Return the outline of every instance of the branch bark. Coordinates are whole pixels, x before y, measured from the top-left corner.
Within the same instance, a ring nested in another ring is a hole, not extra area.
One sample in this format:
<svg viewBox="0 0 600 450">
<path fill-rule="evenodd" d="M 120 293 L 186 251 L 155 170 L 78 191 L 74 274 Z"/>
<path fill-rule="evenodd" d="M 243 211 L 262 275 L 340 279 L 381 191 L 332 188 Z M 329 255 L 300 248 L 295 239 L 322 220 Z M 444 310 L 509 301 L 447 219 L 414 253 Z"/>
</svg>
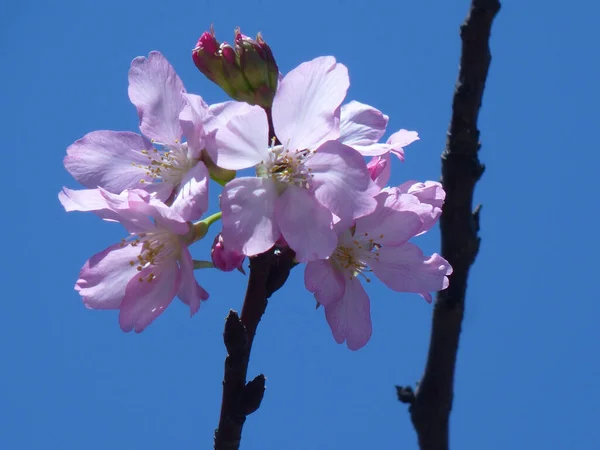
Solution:
<svg viewBox="0 0 600 450">
<path fill-rule="evenodd" d="M 420 450 L 447 450 L 449 446 L 449 418 L 452 406 L 455 366 L 465 302 L 468 274 L 480 248 L 480 240 L 478 236 L 480 205 L 472 212 L 474 187 L 484 172 L 484 167 L 477 156 L 480 146 L 477 121 L 491 58 L 489 40 L 493 20 L 500 9 L 499 0 L 472 0 L 469 14 L 461 27 L 462 51 L 458 78 L 455 89 L 452 107 L 452 116 L 447 137 L 446 147 L 442 155 L 442 183 L 446 193 L 446 198 L 440 222 L 442 255 L 449 261 L 453 268 L 449 287 L 437 295 L 434 307 L 429 350 L 423 376 L 414 393 L 411 387 L 397 387 L 399 401 L 410 404 L 411 420 L 418 436 Z"/>
<path fill-rule="evenodd" d="M 258 325 L 266 309 L 269 297 L 285 283 L 291 269 L 295 266 L 294 253 L 291 249 L 274 247 L 266 253 L 250 258 L 250 271 L 247 289 L 240 318 L 236 311 L 230 310 L 225 322 L 224 341 L 228 354 L 225 361 L 222 402 L 219 424 L 214 436 L 214 450 L 239 450 L 243 426 L 247 416 L 259 408 L 264 395 L 265 385 L 265 377 L 262 373 L 246 384 L 248 368 L 252 346 Z"/>
</svg>

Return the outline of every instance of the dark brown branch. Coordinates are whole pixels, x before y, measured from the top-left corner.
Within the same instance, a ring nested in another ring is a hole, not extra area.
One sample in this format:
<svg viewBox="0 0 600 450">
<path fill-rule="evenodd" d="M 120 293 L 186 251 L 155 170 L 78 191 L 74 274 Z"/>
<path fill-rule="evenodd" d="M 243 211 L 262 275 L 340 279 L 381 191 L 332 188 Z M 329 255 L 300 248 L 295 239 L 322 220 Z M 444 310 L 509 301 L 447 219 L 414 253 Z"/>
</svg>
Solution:
<svg viewBox="0 0 600 450">
<path fill-rule="evenodd" d="M 434 307 L 429 351 L 423 376 L 414 393 L 410 388 L 398 388 L 398 396 L 400 400 L 411 405 L 410 409 L 411 419 L 418 436 L 420 450 L 447 450 L 449 446 L 449 418 L 452 406 L 454 373 L 464 308 L 469 269 L 475 260 L 480 246 L 479 229 L 479 207 L 472 213 L 473 196 L 475 185 L 482 175 L 484 168 L 477 157 L 480 146 L 477 121 L 491 58 L 489 40 L 493 20 L 500 8 L 499 0 L 472 0 L 470 11 L 461 29 L 462 49 L 459 73 L 453 100 L 452 113 L 445 150 L 442 155 L 442 183 L 447 194 L 440 222 L 442 255 L 450 262 L 453 268 L 449 288 L 438 293 Z"/>
<path fill-rule="evenodd" d="M 214 444 L 215 450 L 238 450 L 240 445 L 242 429 L 247 416 L 259 408 L 264 394 L 265 386 L 265 377 L 261 374 L 246 384 L 246 379 L 252 346 L 258 325 L 266 309 L 269 297 L 285 283 L 291 269 L 295 264 L 293 251 L 288 248 L 282 249 L 275 247 L 266 253 L 250 258 L 250 271 L 249 280 L 240 318 L 236 312 L 231 310 L 226 320 L 224 332 L 224 341 L 228 354 L 225 361 L 222 402 L 219 426 L 215 431 Z"/>
</svg>

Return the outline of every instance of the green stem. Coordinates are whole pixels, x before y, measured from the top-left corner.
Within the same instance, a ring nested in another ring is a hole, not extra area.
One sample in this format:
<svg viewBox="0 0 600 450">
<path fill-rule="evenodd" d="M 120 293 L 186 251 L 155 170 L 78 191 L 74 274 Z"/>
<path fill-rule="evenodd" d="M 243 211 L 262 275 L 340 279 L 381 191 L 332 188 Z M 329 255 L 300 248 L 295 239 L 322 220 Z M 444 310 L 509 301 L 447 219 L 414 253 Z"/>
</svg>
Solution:
<svg viewBox="0 0 600 450">
<path fill-rule="evenodd" d="M 193 243 L 203 238 L 207 233 L 210 226 L 216 222 L 221 219 L 222 213 L 218 212 L 204 219 L 193 224 L 194 234 Z"/>
</svg>

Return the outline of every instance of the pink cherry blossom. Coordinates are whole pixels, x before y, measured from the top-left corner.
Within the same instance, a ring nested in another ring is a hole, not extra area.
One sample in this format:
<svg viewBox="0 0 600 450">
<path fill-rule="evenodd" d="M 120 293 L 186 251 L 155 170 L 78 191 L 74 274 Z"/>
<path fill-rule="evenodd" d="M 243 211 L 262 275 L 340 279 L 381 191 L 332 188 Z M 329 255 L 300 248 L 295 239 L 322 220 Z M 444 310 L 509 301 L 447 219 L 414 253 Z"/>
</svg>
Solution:
<svg viewBox="0 0 600 450">
<path fill-rule="evenodd" d="M 371 180 L 365 163 L 360 153 L 336 140 L 339 136 L 339 109 L 349 86 L 347 69 L 332 57 L 322 57 L 300 65 L 285 76 L 279 84 L 273 103 L 272 116 L 274 131 L 281 144 L 268 143 L 269 129 L 267 116 L 261 108 L 254 107 L 232 119 L 227 125 L 218 129 L 216 135 L 218 149 L 215 161 L 221 167 L 234 170 L 256 167 L 256 177 L 244 177 L 233 180 L 225 186 L 221 199 L 223 218 L 223 237 L 231 248 L 250 256 L 265 252 L 282 236 L 296 253 L 299 262 L 327 258 L 335 249 L 337 237 L 332 224 L 340 219 L 349 220 L 371 213 L 376 204 L 372 194 L 378 190 Z"/>
<path fill-rule="evenodd" d="M 166 309 L 176 295 L 189 306 L 191 316 L 198 311 L 201 301 L 208 299 L 208 293 L 195 281 L 193 261 L 188 247 L 194 240 L 194 229 L 187 220 L 197 211 L 194 196 L 178 195 L 170 208 L 144 190 L 127 190 L 117 195 L 102 189 L 72 191 L 65 188 L 58 196 L 66 211 L 93 211 L 103 218 L 121 223 L 129 233 L 128 237 L 93 256 L 84 264 L 75 287 L 81 296 L 86 307 L 93 309 L 120 309 L 119 322 L 122 330 L 141 332 Z"/>
<path fill-rule="evenodd" d="M 135 133 L 102 130 L 89 133 L 69 147 L 64 162 L 66 169 L 84 186 L 90 188 L 102 187 L 107 191 L 118 194 L 126 189 L 143 189 L 157 193 L 157 197 L 165 201 L 182 189 L 187 189 L 184 184 L 195 177 L 206 178 L 209 174 L 200 159 L 202 149 L 207 148 L 208 153 L 214 153 L 214 129 L 209 124 L 215 121 L 208 105 L 198 96 L 186 93 L 182 82 L 171 65 L 161 53 L 154 51 L 147 57 L 138 57 L 133 60 L 129 73 L 129 98 L 137 108 L 142 136 Z M 185 132 L 187 142 L 181 142 Z"/>
<path fill-rule="evenodd" d="M 427 210 L 432 214 L 433 205 L 421 202 L 414 194 L 402 193 L 398 188 L 383 191 L 375 197 L 378 203 L 374 212 L 357 220 L 351 229 L 339 229 L 337 246 L 331 257 L 308 263 L 305 270 L 305 283 L 308 290 L 314 293 L 316 300 L 324 306 L 326 317 L 337 343 L 346 342 L 349 349 L 356 350 L 366 345 L 371 336 L 370 301 L 360 282 L 360 278 L 370 282 L 370 271 L 394 291 L 418 293 L 430 302 L 432 298 L 430 292 L 447 288 L 452 270 L 447 261 L 439 255 L 424 256 L 419 247 L 407 241 L 422 230 Z"/>
</svg>

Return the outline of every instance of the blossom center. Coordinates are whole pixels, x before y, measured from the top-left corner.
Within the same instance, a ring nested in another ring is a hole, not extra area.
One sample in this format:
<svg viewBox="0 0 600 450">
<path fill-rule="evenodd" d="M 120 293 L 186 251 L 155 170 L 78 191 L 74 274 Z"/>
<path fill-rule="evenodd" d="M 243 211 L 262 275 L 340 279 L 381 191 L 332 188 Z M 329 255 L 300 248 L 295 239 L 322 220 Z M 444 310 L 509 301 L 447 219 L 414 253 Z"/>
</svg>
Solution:
<svg viewBox="0 0 600 450">
<path fill-rule="evenodd" d="M 294 185 L 305 189 L 309 189 L 311 181 L 314 175 L 311 172 L 311 168 L 305 165 L 315 152 L 308 149 L 296 150 L 291 150 L 282 145 L 274 145 L 274 141 L 269 150 L 269 159 L 265 162 L 264 160 L 257 168 L 257 175 L 270 178 L 282 185 Z"/>
<path fill-rule="evenodd" d="M 181 242 L 179 236 L 162 229 L 156 229 L 156 230 L 135 235 L 121 241 L 121 248 L 129 245 L 133 247 L 140 247 L 140 252 L 135 260 L 130 260 L 129 265 L 136 268 L 139 273 L 150 266 L 152 270 L 145 277 L 139 276 L 138 282 L 150 282 L 156 277 L 157 267 L 166 262 L 176 260 L 179 258 L 181 250 Z"/>
<path fill-rule="evenodd" d="M 142 150 L 141 153 L 145 155 L 149 161 L 147 165 L 132 163 L 135 167 L 145 170 L 147 176 L 151 178 L 151 182 L 166 182 L 177 186 L 181 181 L 183 177 L 198 161 L 189 157 L 187 143 L 181 143 L 176 140 L 174 145 L 165 145 L 152 141 L 154 148 L 150 150 Z M 147 180 L 141 179 L 141 183 L 147 183 Z"/>
<path fill-rule="evenodd" d="M 364 278 L 366 282 L 371 282 L 370 278 L 365 274 L 372 271 L 370 261 L 379 259 L 379 249 L 382 247 L 366 232 L 360 236 L 354 235 L 349 231 L 341 236 L 338 246 L 331 257 L 338 268 L 348 274 L 351 279 L 355 277 L 360 276 Z"/>
</svg>

